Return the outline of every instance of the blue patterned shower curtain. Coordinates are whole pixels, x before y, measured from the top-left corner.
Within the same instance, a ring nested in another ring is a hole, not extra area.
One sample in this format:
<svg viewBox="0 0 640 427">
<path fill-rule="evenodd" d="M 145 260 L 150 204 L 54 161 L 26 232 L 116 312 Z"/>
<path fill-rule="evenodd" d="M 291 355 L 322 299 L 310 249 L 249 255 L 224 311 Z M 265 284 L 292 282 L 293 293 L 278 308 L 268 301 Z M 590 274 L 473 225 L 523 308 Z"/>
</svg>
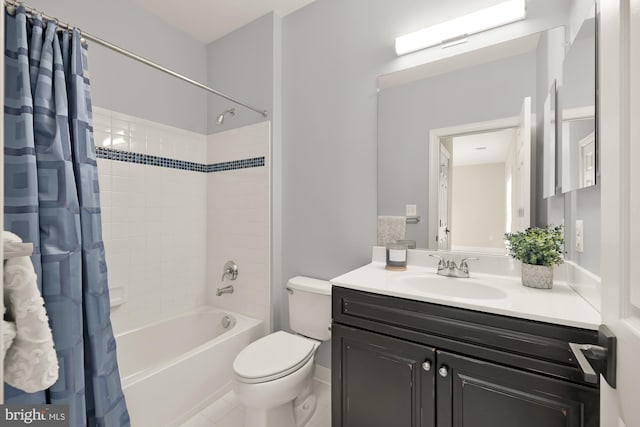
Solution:
<svg viewBox="0 0 640 427">
<path fill-rule="evenodd" d="M 5 227 L 36 247 L 32 259 L 35 267 L 53 335 L 60 368 L 58 380 L 49 390 L 28 394 L 5 384 L 5 403 L 52 403 L 69 405 L 71 426 L 130 426 L 129 418 L 121 386 L 116 356 L 116 345 L 111 325 L 106 263 L 102 238 L 97 167 L 91 120 L 91 106 L 86 47 L 82 45 L 79 32 L 58 31 L 54 22 L 44 23 L 36 16 L 29 20 L 20 6 L 13 17 L 5 13 L 5 164 Z"/>
</svg>

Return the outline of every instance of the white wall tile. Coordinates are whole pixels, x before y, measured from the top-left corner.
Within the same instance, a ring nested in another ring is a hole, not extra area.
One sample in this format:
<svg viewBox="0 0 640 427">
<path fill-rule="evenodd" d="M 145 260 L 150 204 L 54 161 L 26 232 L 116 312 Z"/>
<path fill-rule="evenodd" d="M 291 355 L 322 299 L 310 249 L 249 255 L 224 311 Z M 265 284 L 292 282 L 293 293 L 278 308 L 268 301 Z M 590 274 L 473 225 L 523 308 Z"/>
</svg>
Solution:
<svg viewBox="0 0 640 427">
<path fill-rule="evenodd" d="M 269 322 L 270 262 L 269 169 L 266 161 L 267 166 L 263 167 L 211 173 L 207 177 L 208 224 L 207 253 L 208 276 L 212 281 L 208 289 L 208 298 L 211 304 Z M 270 139 L 270 129 L 268 122 L 210 135 L 208 141 L 208 164 L 264 156 L 268 158 Z M 234 293 L 215 297 L 215 288 L 221 286 L 220 277 L 224 263 L 228 260 L 234 260 L 239 265 L 239 278 L 233 282 Z"/>
<path fill-rule="evenodd" d="M 270 121 L 266 121 L 255 124 L 223 132 L 208 135 L 207 140 L 207 159 L 209 164 L 262 156 L 268 157 L 270 148 Z"/>
<path fill-rule="evenodd" d="M 142 131 L 136 131 L 132 132 L 130 142 L 130 150 L 135 153 L 148 154 L 147 149 L 147 143 L 146 134 Z"/>
<path fill-rule="evenodd" d="M 105 161 L 111 165 L 112 174 L 101 173 L 99 177 L 102 190 L 101 199 L 110 205 L 103 212 L 104 236 L 110 286 L 125 286 L 128 300 L 121 306 L 113 309 L 112 316 L 116 333 L 161 319 L 175 313 L 188 310 L 203 304 L 202 296 L 205 292 L 205 277 L 204 254 L 206 250 L 205 234 L 206 224 L 206 174 L 145 165 L 133 164 L 123 167 L 124 162 Z M 103 181 L 111 180 L 110 190 L 104 190 Z M 194 296 L 200 296 L 199 302 Z"/>
<path fill-rule="evenodd" d="M 112 320 L 116 333 L 155 321 L 174 313 L 191 309 L 204 303 L 205 285 L 206 174 L 202 173 L 108 160 L 98 159 L 98 168 L 102 210 L 103 232 L 110 286 L 124 286 L 127 298 L 125 304 L 112 308 Z M 132 151 L 147 153 L 147 132 L 162 142 L 162 130 L 167 128 L 147 123 L 140 123 L 134 118 L 104 110 L 94 112 L 94 119 L 104 136 L 130 138 Z M 200 135 L 200 144 L 192 138 L 192 148 L 199 147 L 199 160 L 188 149 L 182 153 L 192 155 L 190 160 L 204 162 L 205 137 Z M 178 142 L 168 142 L 158 155 L 169 155 Z M 116 145 L 108 148 L 123 149 Z"/>
<path fill-rule="evenodd" d="M 94 127 L 99 137 L 112 143 L 106 147 L 200 163 L 211 163 L 265 156 L 268 166 L 209 174 L 109 160 L 98 159 L 98 166 L 103 222 L 103 230 L 110 286 L 122 286 L 126 289 L 127 302 L 112 309 L 112 322 L 117 333 L 208 303 L 264 320 L 269 320 L 270 261 L 269 256 L 269 173 L 268 162 L 270 131 L 268 122 L 219 134 L 209 140 L 205 136 L 98 108 L 94 108 Z M 229 259 L 233 259 L 241 266 L 235 294 L 215 298 L 215 289 L 219 286 L 222 266 Z M 123 138 L 122 147 L 112 144 L 116 138 Z"/>
<path fill-rule="evenodd" d="M 93 115 L 94 139 L 97 146 L 114 149 L 171 158 L 199 163 L 206 163 L 207 136 L 177 128 L 157 123 L 94 106 Z"/>
</svg>

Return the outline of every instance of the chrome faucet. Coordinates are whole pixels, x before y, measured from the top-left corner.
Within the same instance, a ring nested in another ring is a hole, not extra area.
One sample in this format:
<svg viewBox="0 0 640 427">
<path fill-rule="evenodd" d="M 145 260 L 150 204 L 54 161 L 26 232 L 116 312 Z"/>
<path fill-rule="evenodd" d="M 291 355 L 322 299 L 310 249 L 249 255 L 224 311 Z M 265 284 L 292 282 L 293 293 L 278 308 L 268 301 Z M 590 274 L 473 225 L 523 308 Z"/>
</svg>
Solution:
<svg viewBox="0 0 640 427">
<path fill-rule="evenodd" d="M 430 256 L 440 259 L 437 266 L 437 274 L 443 276 L 461 278 L 468 278 L 470 277 L 468 265 L 468 261 L 478 260 L 478 258 L 472 257 L 463 258 L 460 262 L 459 267 L 454 260 L 447 260 L 440 256 L 434 254 L 430 254 Z"/>
<path fill-rule="evenodd" d="M 235 280 L 238 276 L 238 268 L 237 264 L 233 261 L 227 261 L 224 266 L 221 280 L 224 285 L 224 279 L 227 278 L 231 280 Z M 228 285 L 221 288 L 216 288 L 216 296 L 220 296 L 227 293 L 233 293 L 234 291 L 233 285 Z"/>
<path fill-rule="evenodd" d="M 224 287 L 216 289 L 216 296 L 220 296 L 227 293 L 233 293 L 234 291 L 233 285 L 229 285 Z"/>
<path fill-rule="evenodd" d="M 237 264 L 233 261 L 227 261 L 224 266 L 221 281 L 224 281 L 225 277 L 231 280 L 235 280 L 238 276 L 238 268 Z"/>
</svg>

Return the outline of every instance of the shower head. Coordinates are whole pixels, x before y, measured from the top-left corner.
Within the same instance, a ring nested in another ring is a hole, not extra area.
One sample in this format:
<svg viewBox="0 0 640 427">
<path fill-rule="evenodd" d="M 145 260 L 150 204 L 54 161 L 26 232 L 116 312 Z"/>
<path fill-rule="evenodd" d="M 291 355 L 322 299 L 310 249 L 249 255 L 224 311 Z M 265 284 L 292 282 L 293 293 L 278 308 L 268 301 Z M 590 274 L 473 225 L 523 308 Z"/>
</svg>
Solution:
<svg viewBox="0 0 640 427">
<path fill-rule="evenodd" d="M 217 120 L 218 125 L 222 125 L 223 124 L 225 119 L 225 115 L 229 114 L 232 118 L 235 114 L 235 108 L 231 108 L 224 111 L 220 114 L 218 115 Z"/>
</svg>

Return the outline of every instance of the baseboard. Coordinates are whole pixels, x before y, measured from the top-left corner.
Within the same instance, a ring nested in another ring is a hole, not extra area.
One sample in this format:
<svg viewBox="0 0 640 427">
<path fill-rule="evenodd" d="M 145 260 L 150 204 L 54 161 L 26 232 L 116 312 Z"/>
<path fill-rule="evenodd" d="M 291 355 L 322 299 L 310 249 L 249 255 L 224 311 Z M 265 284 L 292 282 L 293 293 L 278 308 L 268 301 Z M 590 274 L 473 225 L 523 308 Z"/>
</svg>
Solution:
<svg viewBox="0 0 640 427">
<path fill-rule="evenodd" d="M 317 364 L 315 366 L 315 373 L 314 378 L 315 380 L 323 383 L 329 385 L 331 384 L 331 371 L 330 369 Z"/>
</svg>

